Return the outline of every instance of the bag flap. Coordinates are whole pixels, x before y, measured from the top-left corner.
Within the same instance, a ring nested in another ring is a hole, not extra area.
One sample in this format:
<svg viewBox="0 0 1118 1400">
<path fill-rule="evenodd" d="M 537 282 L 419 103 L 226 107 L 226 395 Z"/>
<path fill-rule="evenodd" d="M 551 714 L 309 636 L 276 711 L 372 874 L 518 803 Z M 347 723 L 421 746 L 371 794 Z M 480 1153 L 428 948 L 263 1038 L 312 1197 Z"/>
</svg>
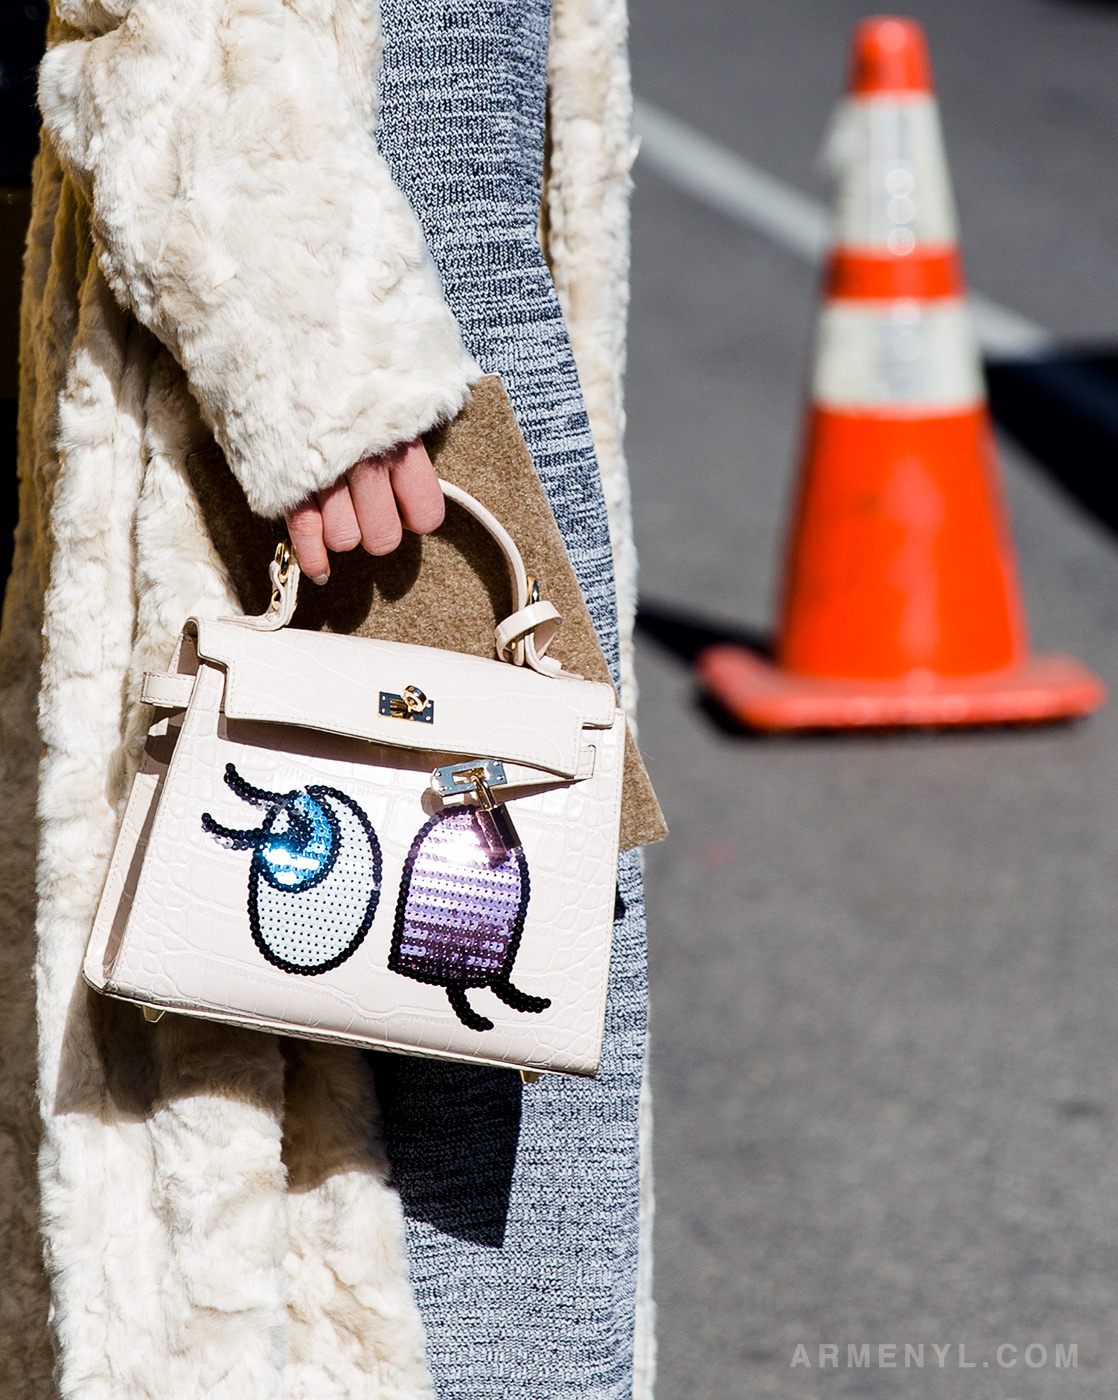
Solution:
<svg viewBox="0 0 1118 1400">
<path fill-rule="evenodd" d="M 187 627 L 195 633 L 199 658 L 224 667 L 227 673 L 223 705 L 226 718 L 290 724 L 405 748 L 501 758 L 572 778 L 579 772 L 584 728 L 610 728 L 617 714 L 616 696 L 610 685 L 565 677 L 551 678 L 510 664 L 449 651 L 329 633 L 289 629 L 263 633 L 229 621 L 193 619 Z M 421 721 L 381 712 L 410 686 L 423 693 L 430 707 Z"/>
</svg>

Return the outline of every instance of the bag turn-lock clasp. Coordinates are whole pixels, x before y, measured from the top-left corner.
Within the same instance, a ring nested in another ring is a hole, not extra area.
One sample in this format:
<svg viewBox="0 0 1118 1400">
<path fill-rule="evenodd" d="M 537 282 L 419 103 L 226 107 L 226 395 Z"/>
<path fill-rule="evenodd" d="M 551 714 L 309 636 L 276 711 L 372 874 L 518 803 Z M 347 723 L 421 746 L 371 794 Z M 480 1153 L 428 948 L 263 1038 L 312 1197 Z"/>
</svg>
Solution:
<svg viewBox="0 0 1118 1400">
<path fill-rule="evenodd" d="M 434 723 L 434 704 L 418 686 L 408 685 L 399 694 L 383 691 L 379 692 L 379 713 L 383 716 L 425 723 Z"/>
</svg>

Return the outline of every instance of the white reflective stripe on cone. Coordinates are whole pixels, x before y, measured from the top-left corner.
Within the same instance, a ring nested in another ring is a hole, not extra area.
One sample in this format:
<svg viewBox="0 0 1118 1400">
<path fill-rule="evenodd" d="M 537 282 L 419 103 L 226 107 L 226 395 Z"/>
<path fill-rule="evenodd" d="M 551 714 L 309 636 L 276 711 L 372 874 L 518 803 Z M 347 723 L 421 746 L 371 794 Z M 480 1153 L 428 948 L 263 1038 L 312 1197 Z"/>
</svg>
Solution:
<svg viewBox="0 0 1118 1400">
<path fill-rule="evenodd" d="M 839 108 L 829 143 L 828 160 L 840 178 L 836 208 L 835 243 L 860 248 L 880 248 L 903 256 L 921 244 L 955 243 L 957 235 L 953 201 L 935 99 L 925 94 L 892 94 L 844 99 Z"/>
<path fill-rule="evenodd" d="M 832 301 L 825 307 L 819 324 L 813 392 L 816 404 L 834 409 L 864 410 L 888 405 L 922 407 L 944 412 L 973 407 L 984 399 L 984 384 L 972 325 L 965 301 L 953 298 L 924 302 L 901 300 L 885 303 Z"/>
</svg>

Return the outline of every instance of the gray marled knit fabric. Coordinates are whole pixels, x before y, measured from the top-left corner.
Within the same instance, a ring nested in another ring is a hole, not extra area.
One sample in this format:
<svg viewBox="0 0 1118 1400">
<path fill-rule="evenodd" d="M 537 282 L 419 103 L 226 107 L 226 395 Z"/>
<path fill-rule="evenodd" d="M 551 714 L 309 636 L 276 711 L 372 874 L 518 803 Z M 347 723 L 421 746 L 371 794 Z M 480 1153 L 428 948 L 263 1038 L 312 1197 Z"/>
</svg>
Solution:
<svg viewBox="0 0 1118 1400">
<path fill-rule="evenodd" d="M 442 1400 L 620 1400 L 631 1393 L 638 1212 L 638 1096 L 643 1063 L 647 987 L 642 896 L 636 853 L 622 858 L 603 1067 L 593 1083 L 549 1077 L 524 1090 L 515 1073 L 379 1055 L 375 1058 L 388 1148 L 407 1215 L 412 1276 L 429 1335 L 429 1359 Z M 381 0 L 385 41 L 378 141 L 421 221 L 467 344 L 485 371 L 502 374 L 611 663 L 617 669 L 616 621 L 608 526 L 590 434 L 559 306 L 536 240 L 542 166 L 549 0 Z"/>
</svg>

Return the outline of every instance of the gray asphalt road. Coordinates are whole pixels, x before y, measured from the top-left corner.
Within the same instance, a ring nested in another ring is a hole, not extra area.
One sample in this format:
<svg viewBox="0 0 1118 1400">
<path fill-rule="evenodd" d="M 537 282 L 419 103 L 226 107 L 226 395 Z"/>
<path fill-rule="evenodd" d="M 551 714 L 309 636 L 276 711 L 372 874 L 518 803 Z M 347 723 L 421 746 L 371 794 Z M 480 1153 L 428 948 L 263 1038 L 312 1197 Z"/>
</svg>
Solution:
<svg viewBox="0 0 1118 1400">
<path fill-rule="evenodd" d="M 641 641 L 642 743 L 675 835 L 649 854 L 657 1133 L 661 1400 L 903 1396 L 923 1400 L 1113 1400 L 1118 1388 L 1118 702 L 1084 725 L 1016 733 L 757 741 L 723 733 L 696 704 L 686 664 L 648 638 Z M 738 626 L 767 627 L 800 416 L 802 375 L 814 308 L 814 274 L 794 257 L 691 201 L 637 165 L 629 435 L 644 600 Z M 913 7 L 931 40 L 972 280 L 991 296 L 1073 340 L 1118 343 L 1118 83 L 1118 6 L 1041 0 L 942 0 Z M 846 33 L 862 12 L 846 0 L 632 1 L 636 89 L 785 180 L 818 195 L 813 159 L 844 69 Z M 1035 646 L 1079 653 L 1118 691 L 1118 536 L 1073 504 L 1027 456 L 1006 442 L 1003 460 Z M 819 1370 L 819 1345 L 838 1345 L 839 1367 Z M 871 1366 L 850 1366 L 847 1348 L 869 1343 Z"/>
</svg>

